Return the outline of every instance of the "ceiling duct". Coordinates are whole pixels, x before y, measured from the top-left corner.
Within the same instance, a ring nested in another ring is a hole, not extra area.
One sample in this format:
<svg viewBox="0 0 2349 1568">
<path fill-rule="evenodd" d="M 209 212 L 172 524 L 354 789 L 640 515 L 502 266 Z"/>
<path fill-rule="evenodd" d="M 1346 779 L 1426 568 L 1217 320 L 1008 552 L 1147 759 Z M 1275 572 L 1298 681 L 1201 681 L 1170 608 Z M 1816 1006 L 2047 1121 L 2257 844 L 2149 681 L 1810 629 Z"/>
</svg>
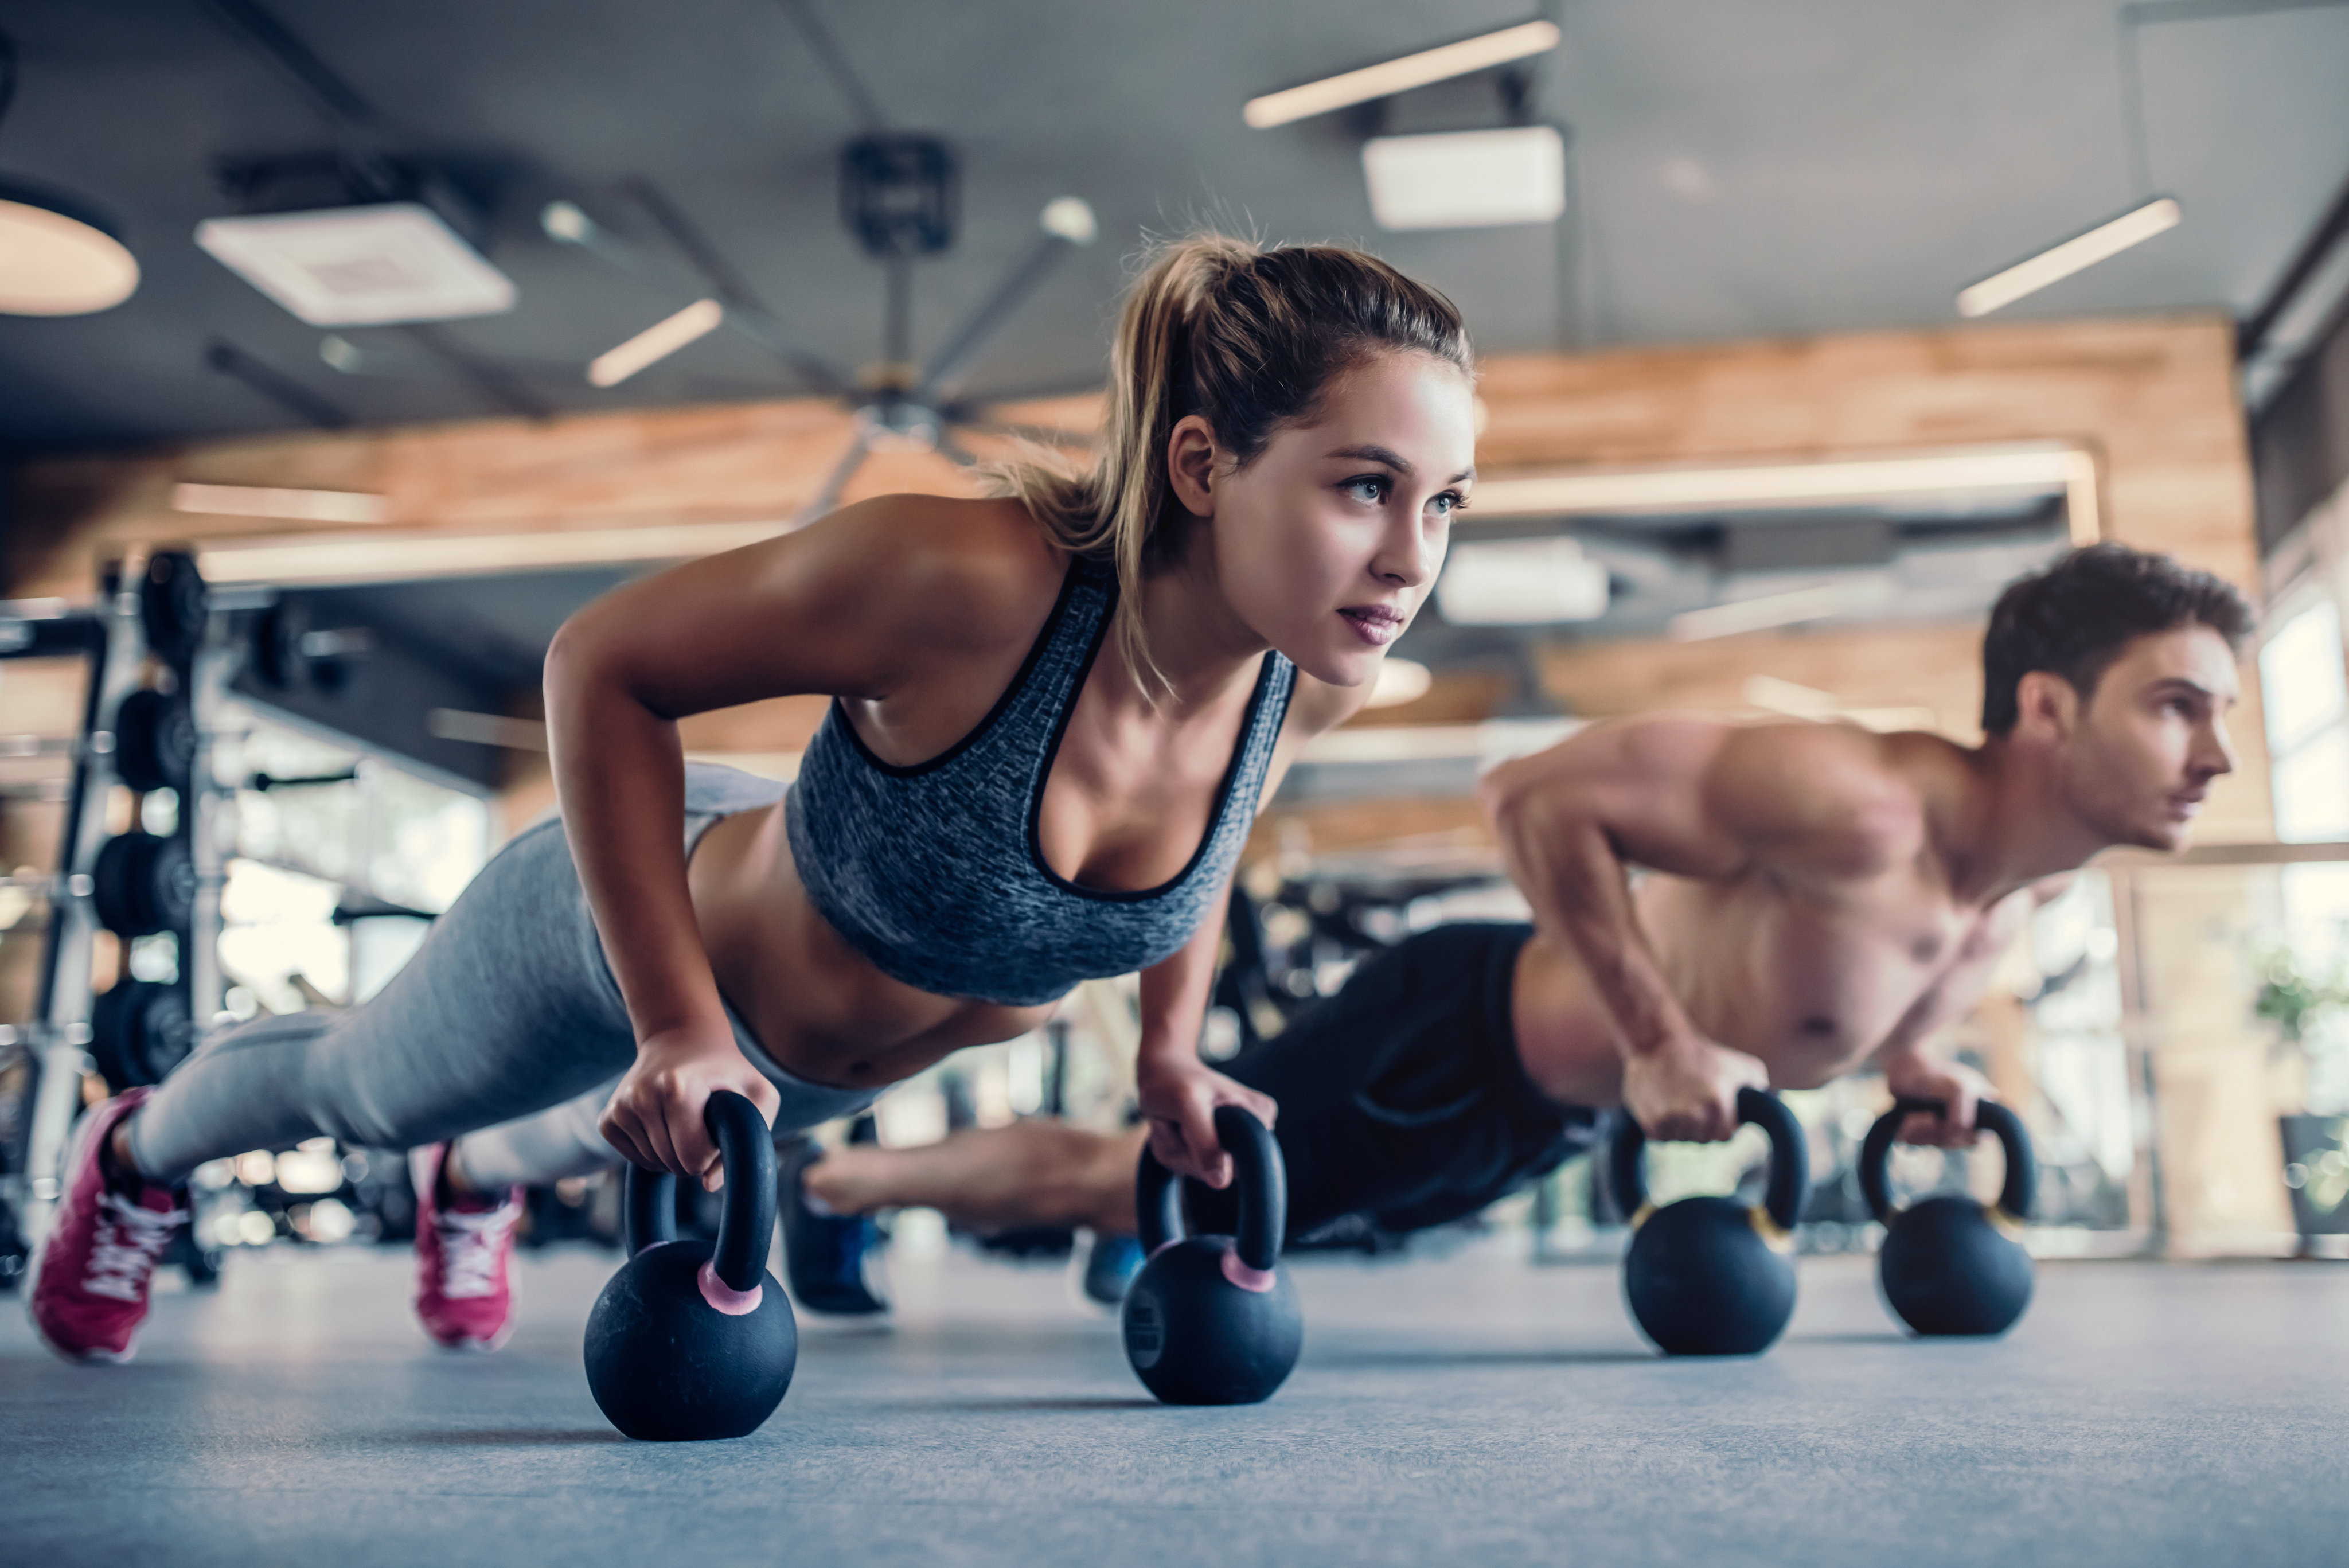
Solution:
<svg viewBox="0 0 2349 1568">
<path fill-rule="evenodd" d="M 486 236 L 486 214 L 442 175 L 409 161 L 378 156 L 312 153 L 233 161 L 221 168 L 221 187 L 240 205 L 238 214 L 205 220 L 195 232 L 197 244 L 294 315 L 313 326 L 366 326 L 455 319 L 502 313 L 515 303 L 515 286 L 477 248 Z"/>
</svg>

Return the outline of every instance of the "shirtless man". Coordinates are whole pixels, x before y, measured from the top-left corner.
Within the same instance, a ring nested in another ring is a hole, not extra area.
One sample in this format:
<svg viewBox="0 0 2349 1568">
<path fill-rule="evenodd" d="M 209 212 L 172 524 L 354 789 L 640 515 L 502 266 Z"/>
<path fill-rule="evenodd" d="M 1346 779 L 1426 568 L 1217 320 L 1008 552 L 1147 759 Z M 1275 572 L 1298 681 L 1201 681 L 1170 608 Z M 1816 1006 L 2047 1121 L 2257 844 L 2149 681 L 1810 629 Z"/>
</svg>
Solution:
<svg viewBox="0 0 2349 1568">
<path fill-rule="evenodd" d="M 1620 1106 L 1655 1139 L 1720 1140 L 1733 1135 L 1739 1087 L 1808 1088 L 1871 1064 L 1895 1094 L 1943 1100 L 1947 1116 L 1911 1116 L 1901 1131 L 1909 1142 L 1970 1144 L 1983 1080 L 1928 1049 L 1936 1032 L 1968 1010 L 2036 903 L 2105 847 L 2182 848 L 2210 782 L 2234 766 L 2223 721 L 2238 699 L 2237 656 L 2251 613 L 2231 587 L 2162 557 L 2102 544 L 2008 585 L 1984 637 L 1984 744 L 1971 750 L 1927 732 L 1877 734 L 1836 722 L 1736 723 L 1667 714 L 1602 723 L 1487 774 L 1481 790 L 1509 874 L 1533 907 L 1534 923 L 1439 927 L 1375 957 L 1342 990 L 1224 1068 L 1278 1100 L 1293 1237 L 1350 1212 L 1402 1231 L 1470 1213 L 1598 1140 L 1607 1108 Z M 977 1228 L 1073 1223 L 1130 1232 L 1139 1132 L 1113 1138 L 1035 1120 L 908 1150 L 845 1148 L 806 1167 L 789 1222 L 804 1235 L 822 1215 L 928 1205 Z M 1212 1230 L 1232 1196 L 1193 1186 L 1194 1219 Z"/>
</svg>

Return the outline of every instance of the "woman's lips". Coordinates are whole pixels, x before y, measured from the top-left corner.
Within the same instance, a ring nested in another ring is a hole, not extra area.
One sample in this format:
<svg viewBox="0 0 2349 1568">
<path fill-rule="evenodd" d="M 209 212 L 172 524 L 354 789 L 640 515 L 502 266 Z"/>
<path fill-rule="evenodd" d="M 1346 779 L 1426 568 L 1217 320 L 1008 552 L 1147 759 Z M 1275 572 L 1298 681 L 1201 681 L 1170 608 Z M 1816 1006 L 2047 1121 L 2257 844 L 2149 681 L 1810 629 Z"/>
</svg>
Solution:
<svg viewBox="0 0 2349 1568">
<path fill-rule="evenodd" d="M 1405 624 L 1405 618 L 1402 612 L 1386 606 L 1370 605 L 1340 607 L 1339 613 L 1365 642 L 1374 647 L 1384 647 L 1399 636 Z"/>
</svg>

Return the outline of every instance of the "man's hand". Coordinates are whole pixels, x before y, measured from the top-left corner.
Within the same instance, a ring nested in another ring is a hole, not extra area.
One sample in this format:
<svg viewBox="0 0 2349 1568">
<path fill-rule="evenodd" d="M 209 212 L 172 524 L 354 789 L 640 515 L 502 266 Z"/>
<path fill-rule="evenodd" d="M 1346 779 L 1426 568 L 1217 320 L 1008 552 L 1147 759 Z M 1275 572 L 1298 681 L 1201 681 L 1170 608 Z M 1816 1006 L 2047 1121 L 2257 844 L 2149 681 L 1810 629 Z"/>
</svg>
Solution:
<svg viewBox="0 0 2349 1568">
<path fill-rule="evenodd" d="M 1741 1087 L 1768 1088 L 1768 1068 L 1757 1058 L 1720 1045 L 1693 1033 L 1679 1035 L 1652 1049 L 1628 1055 L 1624 1063 L 1623 1098 L 1625 1106 L 1651 1141 L 1722 1142 L 1733 1135 L 1739 1124 L 1736 1099 Z"/>
<path fill-rule="evenodd" d="M 1984 1077 L 1961 1064 L 1930 1059 L 1914 1052 L 1904 1052 L 1883 1060 L 1888 1085 L 1896 1098 L 1938 1100 L 1947 1108 L 1942 1116 L 1914 1112 L 1904 1118 L 1898 1134 L 1900 1142 L 1944 1147 L 1970 1147 L 1977 1141 L 1976 1107 L 1981 1098 L 1995 1097 L 1993 1087 Z"/>
<path fill-rule="evenodd" d="M 1269 1128 L 1275 1122 L 1278 1107 L 1271 1098 L 1216 1072 L 1193 1058 L 1155 1061 L 1145 1052 L 1137 1061 L 1137 1091 L 1140 1107 L 1150 1127 L 1149 1147 L 1161 1164 L 1178 1176 L 1189 1176 L 1219 1189 L 1232 1181 L 1233 1163 L 1216 1137 L 1213 1115 L 1217 1106 L 1233 1105 L 1247 1109 Z"/>
<path fill-rule="evenodd" d="M 621 1080 L 601 1117 L 598 1130 L 617 1151 L 638 1167 L 689 1178 L 713 1192 L 721 1185 L 723 1173 L 719 1153 L 703 1120 L 708 1101 L 713 1091 L 729 1088 L 751 1100 L 771 1126 L 780 1107 L 779 1091 L 742 1055 L 730 1031 L 722 1035 L 682 1032 L 651 1036 L 639 1044 L 636 1063 Z"/>
</svg>

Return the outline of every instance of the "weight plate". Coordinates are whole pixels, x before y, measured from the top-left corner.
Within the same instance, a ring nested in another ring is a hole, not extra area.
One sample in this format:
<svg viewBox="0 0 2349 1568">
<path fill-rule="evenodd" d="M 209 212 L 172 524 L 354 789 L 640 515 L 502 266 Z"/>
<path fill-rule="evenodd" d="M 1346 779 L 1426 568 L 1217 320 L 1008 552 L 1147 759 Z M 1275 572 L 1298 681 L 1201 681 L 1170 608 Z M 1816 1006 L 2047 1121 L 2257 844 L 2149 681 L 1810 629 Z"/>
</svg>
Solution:
<svg viewBox="0 0 2349 1568">
<path fill-rule="evenodd" d="M 264 683 L 280 691 L 307 685 L 309 659 L 302 651 L 302 641 L 309 628 L 307 613 L 298 601 L 282 601 L 263 614 L 254 625 L 252 657 L 254 671 Z"/>
<path fill-rule="evenodd" d="M 209 613 L 208 590 L 194 558 L 184 552 L 166 551 L 150 556 L 141 599 L 141 619 L 151 650 L 169 660 L 183 664 L 191 657 L 202 639 Z"/>
<path fill-rule="evenodd" d="M 184 794 L 192 773 L 198 736 L 191 708 L 184 700 L 152 690 L 141 690 L 127 696 L 117 711 L 115 767 L 123 783 L 131 789 L 143 792 L 168 788 Z"/>
<path fill-rule="evenodd" d="M 186 929 L 192 915 L 196 876 L 186 845 L 140 831 L 112 838 L 101 849 L 93 867 L 92 899 L 100 924 L 117 935 L 133 937 Z"/>
<path fill-rule="evenodd" d="M 102 1075 L 116 1090 L 158 1083 L 191 1052 L 196 1033 L 186 992 L 177 984 L 132 981 L 121 982 L 96 999 L 92 1009 L 90 1050 Z"/>
</svg>

